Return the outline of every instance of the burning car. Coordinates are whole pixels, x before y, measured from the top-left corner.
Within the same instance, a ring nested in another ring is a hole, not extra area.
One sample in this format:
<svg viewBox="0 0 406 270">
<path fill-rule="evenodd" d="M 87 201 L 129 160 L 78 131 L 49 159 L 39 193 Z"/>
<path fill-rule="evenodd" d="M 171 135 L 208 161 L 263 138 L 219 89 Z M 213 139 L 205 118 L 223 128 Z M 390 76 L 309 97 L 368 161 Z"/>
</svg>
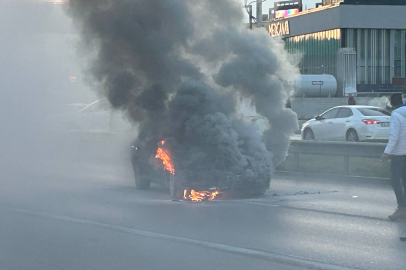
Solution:
<svg viewBox="0 0 406 270">
<path fill-rule="evenodd" d="M 211 171 L 189 170 L 177 170 L 173 163 L 171 153 L 165 146 L 165 139 L 157 139 L 153 132 L 143 131 L 133 144 L 131 157 L 136 187 L 143 190 L 149 189 L 152 182 L 168 187 L 173 200 L 208 201 L 220 198 L 255 196 L 259 196 L 264 194 L 269 186 L 270 182 L 270 175 L 263 181 L 258 182 L 238 181 L 243 178 L 240 174 L 222 170 Z"/>
</svg>

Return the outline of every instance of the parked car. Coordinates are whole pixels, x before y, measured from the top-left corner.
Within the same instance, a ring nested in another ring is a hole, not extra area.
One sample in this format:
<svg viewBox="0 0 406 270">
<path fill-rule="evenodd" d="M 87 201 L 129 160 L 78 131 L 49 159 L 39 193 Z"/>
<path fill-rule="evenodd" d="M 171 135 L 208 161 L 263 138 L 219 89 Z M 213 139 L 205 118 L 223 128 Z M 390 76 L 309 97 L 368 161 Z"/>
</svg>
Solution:
<svg viewBox="0 0 406 270">
<path fill-rule="evenodd" d="M 331 109 L 305 123 L 302 127 L 301 132 L 303 140 L 343 141 L 350 141 L 354 142 L 361 141 L 387 141 L 390 133 L 390 121 L 391 113 L 378 107 L 368 106 L 339 106 Z"/>
</svg>

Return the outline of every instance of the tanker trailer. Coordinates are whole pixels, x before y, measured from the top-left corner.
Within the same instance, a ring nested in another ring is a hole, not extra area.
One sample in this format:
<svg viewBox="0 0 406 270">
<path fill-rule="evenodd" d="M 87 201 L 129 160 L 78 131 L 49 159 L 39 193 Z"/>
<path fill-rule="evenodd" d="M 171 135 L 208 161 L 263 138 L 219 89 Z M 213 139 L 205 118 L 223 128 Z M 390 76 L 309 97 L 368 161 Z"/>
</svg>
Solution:
<svg viewBox="0 0 406 270">
<path fill-rule="evenodd" d="M 298 97 L 334 97 L 337 92 L 337 81 L 333 75 L 326 75 L 297 75 L 291 78 L 288 83 L 290 87 L 292 92 L 291 96 Z"/>
</svg>

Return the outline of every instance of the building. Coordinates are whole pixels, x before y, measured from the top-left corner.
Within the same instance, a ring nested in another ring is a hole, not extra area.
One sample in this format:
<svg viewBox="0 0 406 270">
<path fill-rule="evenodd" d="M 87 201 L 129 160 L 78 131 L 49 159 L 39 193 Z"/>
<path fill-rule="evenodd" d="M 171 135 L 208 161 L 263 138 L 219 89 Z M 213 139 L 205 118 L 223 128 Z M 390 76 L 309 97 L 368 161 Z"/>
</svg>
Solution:
<svg viewBox="0 0 406 270">
<path fill-rule="evenodd" d="M 302 0 L 291 0 L 287 1 L 279 1 L 274 3 L 274 7 L 269 9 L 269 18 L 270 20 L 277 19 L 292 15 L 297 14 L 302 11 Z"/>
<path fill-rule="evenodd" d="M 338 91 L 342 94 L 349 88 L 356 88 L 358 92 L 396 92 L 405 90 L 406 64 L 405 58 L 406 12 L 406 0 L 323 0 L 323 6 L 303 11 L 296 14 L 271 20 L 267 26 L 271 37 L 281 37 L 285 42 L 286 50 L 295 58 L 300 60 L 299 66 L 301 74 L 330 74 L 336 77 L 339 87 Z"/>
</svg>

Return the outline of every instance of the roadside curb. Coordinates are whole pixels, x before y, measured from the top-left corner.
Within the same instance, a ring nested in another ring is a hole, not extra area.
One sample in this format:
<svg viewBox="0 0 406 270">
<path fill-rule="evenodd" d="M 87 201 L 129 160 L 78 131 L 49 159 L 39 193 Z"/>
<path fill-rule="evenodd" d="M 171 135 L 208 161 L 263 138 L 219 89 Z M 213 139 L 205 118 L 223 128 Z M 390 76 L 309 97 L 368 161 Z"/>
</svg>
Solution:
<svg viewBox="0 0 406 270">
<path fill-rule="evenodd" d="M 390 185 L 390 179 L 388 178 L 369 177 L 359 176 L 348 175 L 332 174 L 309 173 L 303 172 L 296 172 L 284 171 L 276 170 L 274 175 L 280 178 L 306 178 L 306 180 L 312 179 L 317 180 L 323 180 L 331 182 L 351 183 L 355 182 L 365 184 L 386 185 Z"/>
</svg>

